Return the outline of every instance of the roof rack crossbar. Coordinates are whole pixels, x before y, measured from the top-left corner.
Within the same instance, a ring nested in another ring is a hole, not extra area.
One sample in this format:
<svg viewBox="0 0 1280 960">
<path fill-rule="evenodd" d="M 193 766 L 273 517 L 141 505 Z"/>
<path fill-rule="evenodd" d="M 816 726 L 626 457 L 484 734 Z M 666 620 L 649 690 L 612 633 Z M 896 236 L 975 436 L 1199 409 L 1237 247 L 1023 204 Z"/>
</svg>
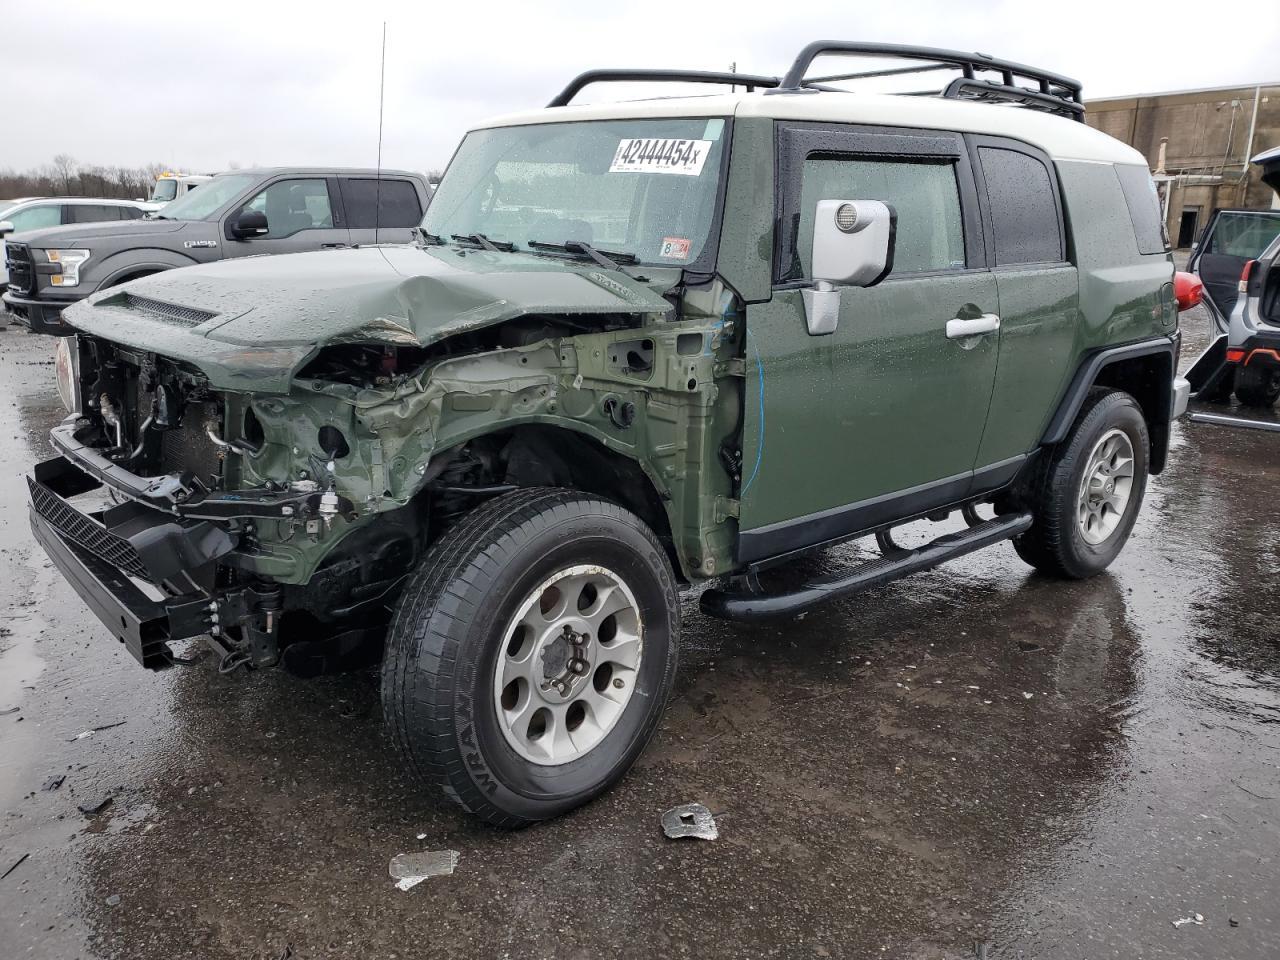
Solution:
<svg viewBox="0 0 1280 960">
<path fill-rule="evenodd" d="M 951 65 L 945 64 L 925 64 L 914 66 L 871 71 L 865 71 L 810 78 L 804 81 L 805 86 L 809 87 L 815 84 L 866 78 L 891 76 L 952 69 Z"/>
<path fill-rule="evenodd" d="M 958 69 L 962 75 L 948 85 L 942 96 L 955 99 L 962 98 L 1005 101 L 1056 113 L 1083 121 L 1082 85 L 1074 79 L 1037 68 L 980 54 L 936 48 L 892 44 L 833 41 L 814 41 L 801 51 L 781 81 L 771 92 L 780 94 L 811 92 L 815 83 L 858 78 L 856 74 L 838 78 L 830 76 L 806 80 L 805 74 L 818 56 L 834 55 L 894 58 L 923 61 L 928 69 Z M 978 72 L 999 74 L 1000 82 L 979 77 Z M 1019 86 L 1018 79 L 1032 82 L 1036 89 Z M 894 75 L 885 71 L 872 71 L 864 76 Z M 903 68 L 902 73 L 920 71 Z"/>
<path fill-rule="evenodd" d="M 774 89 L 781 83 L 778 77 L 722 72 L 668 70 L 656 69 L 600 69 L 587 71 L 578 75 L 549 103 L 548 107 L 560 107 L 568 105 L 578 93 L 591 84 L 602 82 L 666 82 L 701 83 L 745 87 L 749 93 L 756 88 Z"/>
</svg>

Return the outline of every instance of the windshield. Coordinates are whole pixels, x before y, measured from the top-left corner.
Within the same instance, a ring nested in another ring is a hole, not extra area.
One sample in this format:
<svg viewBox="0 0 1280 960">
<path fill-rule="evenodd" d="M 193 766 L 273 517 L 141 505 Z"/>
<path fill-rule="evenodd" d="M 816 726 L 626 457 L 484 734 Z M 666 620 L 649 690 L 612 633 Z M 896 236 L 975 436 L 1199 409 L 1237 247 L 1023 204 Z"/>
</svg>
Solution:
<svg viewBox="0 0 1280 960">
<path fill-rule="evenodd" d="M 1219 213 L 1206 252 L 1253 259 L 1258 257 L 1280 233 L 1280 212 L 1224 212 Z"/>
<path fill-rule="evenodd" d="M 170 178 L 166 178 L 155 181 L 152 194 L 150 199 L 153 201 L 169 201 L 175 199 L 177 192 L 177 181 Z"/>
<path fill-rule="evenodd" d="M 587 243 L 606 253 L 630 254 L 643 263 L 684 265 L 695 261 L 707 245 L 723 166 L 725 121 L 721 118 L 618 120 L 545 124 L 474 131 L 466 136 L 433 197 L 422 225 L 425 232 L 442 239 L 481 236 L 494 243 L 513 243 L 518 250 L 528 250 L 530 242 L 554 244 L 576 241 Z"/>
<path fill-rule="evenodd" d="M 252 185 L 258 179 L 251 175 L 227 175 L 214 178 L 197 190 L 189 192 L 181 198 L 166 205 L 156 216 L 160 218 L 190 221 L 205 219 L 228 202 L 237 197 Z"/>
</svg>

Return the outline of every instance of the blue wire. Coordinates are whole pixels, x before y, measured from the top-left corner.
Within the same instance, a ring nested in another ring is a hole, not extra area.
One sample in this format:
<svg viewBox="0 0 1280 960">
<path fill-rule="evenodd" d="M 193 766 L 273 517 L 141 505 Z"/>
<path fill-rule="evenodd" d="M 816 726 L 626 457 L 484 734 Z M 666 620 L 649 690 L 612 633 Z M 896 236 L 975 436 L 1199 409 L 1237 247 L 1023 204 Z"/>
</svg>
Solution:
<svg viewBox="0 0 1280 960">
<path fill-rule="evenodd" d="M 762 459 L 765 431 L 764 373 L 763 364 L 758 348 L 749 328 L 746 332 L 747 342 L 751 345 L 757 364 L 759 383 L 759 433 L 757 445 L 757 455 L 751 475 L 741 489 L 740 498 L 746 494 L 758 474 Z"/>
</svg>

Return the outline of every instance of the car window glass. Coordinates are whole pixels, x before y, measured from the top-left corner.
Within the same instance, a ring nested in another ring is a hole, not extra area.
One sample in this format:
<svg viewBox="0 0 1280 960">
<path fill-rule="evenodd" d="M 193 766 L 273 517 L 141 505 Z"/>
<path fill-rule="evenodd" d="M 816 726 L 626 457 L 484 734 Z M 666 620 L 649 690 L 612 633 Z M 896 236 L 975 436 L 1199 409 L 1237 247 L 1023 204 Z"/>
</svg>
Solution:
<svg viewBox="0 0 1280 960">
<path fill-rule="evenodd" d="M 1204 252 L 1253 259 L 1258 257 L 1280 233 L 1280 213 L 1241 213 L 1224 211 L 1219 214 Z"/>
<path fill-rule="evenodd" d="M 241 211 L 260 211 L 267 217 L 269 232 L 262 238 L 267 239 L 287 237 L 307 229 L 331 228 L 333 223 L 327 185 L 324 179 L 279 180 L 267 187 L 245 204 Z"/>
<path fill-rule="evenodd" d="M 151 200 L 161 202 L 165 202 L 175 199 L 177 195 L 177 181 L 171 178 L 165 178 L 156 181 L 152 190 Z"/>
<path fill-rule="evenodd" d="M 121 217 L 120 212 L 122 208 L 118 206 L 97 204 L 67 204 L 67 223 L 92 223 L 110 221 L 118 221 Z"/>
<path fill-rule="evenodd" d="M 422 219 L 422 211 L 415 188 L 410 181 L 385 179 L 380 182 L 374 178 L 341 178 L 341 186 L 348 227 L 355 229 L 370 229 L 376 227 L 416 227 Z"/>
<path fill-rule="evenodd" d="M 38 229 L 46 227 L 57 226 L 61 224 L 61 204 L 47 204 L 27 208 L 6 215 L 6 219 L 13 223 L 15 232 Z"/>
<path fill-rule="evenodd" d="M 897 214 L 896 241 L 892 274 L 958 269 L 966 267 L 960 204 L 954 162 L 925 162 L 863 158 L 810 158 L 804 161 L 801 189 L 798 252 L 805 276 L 809 276 L 816 202 L 827 199 L 880 200 L 893 206 Z"/>
<path fill-rule="evenodd" d="M 1163 254 L 1169 249 L 1168 239 L 1160 204 L 1149 170 L 1142 165 L 1116 165 L 1114 169 L 1121 185 L 1133 227 L 1138 249 L 1141 254 Z"/>
<path fill-rule="evenodd" d="M 229 203 L 255 183 L 257 177 L 244 174 L 229 174 L 216 177 L 207 183 L 202 190 L 188 193 L 163 207 L 156 215 L 161 218 L 189 221 L 203 220 L 210 216 L 225 204 Z"/>
<path fill-rule="evenodd" d="M 1040 160 L 1022 152 L 982 146 L 979 150 L 994 232 L 996 265 L 1061 261 L 1064 255 L 1057 204 L 1048 170 Z"/>
</svg>

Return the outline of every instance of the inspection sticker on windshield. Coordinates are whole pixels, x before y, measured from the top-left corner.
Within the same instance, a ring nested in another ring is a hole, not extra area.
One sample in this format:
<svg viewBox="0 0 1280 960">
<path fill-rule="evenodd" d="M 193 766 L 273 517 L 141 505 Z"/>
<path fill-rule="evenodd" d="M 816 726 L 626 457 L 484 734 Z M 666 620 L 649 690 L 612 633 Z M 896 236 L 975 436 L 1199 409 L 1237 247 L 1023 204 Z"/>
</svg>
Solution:
<svg viewBox="0 0 1280 960">
<path fill-rule="evenodd" d="M 609 169 L 611 173 L 619 172 L 654 173 L 696 176 L 700 174 L 713 141 L 701 139 L 650 138 L 630 138 L 621 140 Z"/>
<path fill-rule="evenodd" d="M 689 239 L 683 238 L 665 237 L 662 241 L 659 256 L 663 258 L 688 259 L 691 244 Z"/>
</svg>

